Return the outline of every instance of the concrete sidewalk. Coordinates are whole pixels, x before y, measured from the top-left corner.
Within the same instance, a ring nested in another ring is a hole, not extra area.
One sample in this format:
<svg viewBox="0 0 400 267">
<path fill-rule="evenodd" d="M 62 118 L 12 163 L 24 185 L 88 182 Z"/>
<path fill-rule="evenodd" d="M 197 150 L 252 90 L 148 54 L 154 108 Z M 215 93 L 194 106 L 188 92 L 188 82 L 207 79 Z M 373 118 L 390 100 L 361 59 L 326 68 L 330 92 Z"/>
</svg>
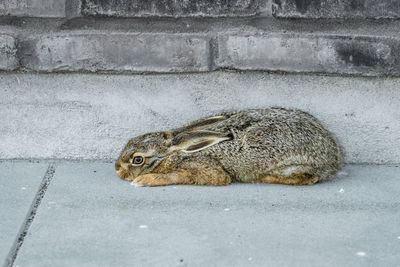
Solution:
<svg viewBox="0 0 400 267">
<path fill-rule="evenodd" d="M 265 184 L 234 184 L 222 187 L 178 186 L 147 188 L 136 188 L 116 176 L 111 162 L 50 162 L 2 161 L 0 165 L 0 217 L 0 259 L 5 265 L 22 266 L 398 266 L 400 259 L 400 167 L 376 165 L 347 165 L 338 177 L 330 181 L 312 186 L 296 187 Z"/>
</svg>

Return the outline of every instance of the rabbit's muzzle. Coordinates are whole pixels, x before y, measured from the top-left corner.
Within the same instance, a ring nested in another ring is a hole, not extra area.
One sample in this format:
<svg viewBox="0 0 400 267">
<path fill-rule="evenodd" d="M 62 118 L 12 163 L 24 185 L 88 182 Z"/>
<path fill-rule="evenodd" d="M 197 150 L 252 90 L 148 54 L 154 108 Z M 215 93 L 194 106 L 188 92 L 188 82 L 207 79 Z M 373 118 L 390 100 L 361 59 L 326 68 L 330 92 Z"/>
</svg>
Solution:
<svg viewBox="0 0 400 267">
<path fill-rule="evenodd" d="M 115 164 L 115 168 L 117 173 L 121 178 L 125 179 L 129 177 L 129 174 L 126 169 L 122 167 L 120 163 L 117 161 Z"/>
<path fill-rule="evenodd" d="M 115 164 L 115 170 L 118 172 L 120 170 L 121 166 L 119 162 L 117 161 Z"/>
</svg>

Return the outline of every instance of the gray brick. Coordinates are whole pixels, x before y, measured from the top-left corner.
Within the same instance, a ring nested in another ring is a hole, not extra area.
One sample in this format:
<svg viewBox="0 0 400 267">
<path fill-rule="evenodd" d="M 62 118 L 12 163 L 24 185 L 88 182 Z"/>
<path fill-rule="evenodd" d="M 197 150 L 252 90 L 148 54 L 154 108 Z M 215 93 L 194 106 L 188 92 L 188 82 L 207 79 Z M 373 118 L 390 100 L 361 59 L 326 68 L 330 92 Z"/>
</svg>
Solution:
<svg viewBox="0 0 400 267">
<path fill-rule="evenodd" d="M 102 71 L 173 72 L 204 71 L 209 70 L 209 40 L 205 37 L 196 35 L 144 33 L 140 34 L 133 33 L 102 34 L 77 34 L 72 33 L 63 35 L 48 35 L 26 41 L 23 45 L 25 53 L 22 57 L 22 65 L 28 69 L 52 72 L 53 71 Z"/>
<path fill-rule="evenodd" d="M 275 16 L 279 17 L 300 18 L 298 17 L 311 18 L 352 18 L 356 17 L 367 18 L 400 18 L 400 1 L 396 0 L 316 0 L 273 0 L 274 3 L 273 8 L 273 12 Z"/>
<path fill-rule="evenodd" d="M 245 16 L 254 15 L 262 11 L 262 8 L 267 6 L 266 1 L 258 0 L 189 0 L 185 1 L 167 0 L 151 0 L 145 1 L 135 0 L 131 1 L 119 0 L 112 1 L 100 0 L 82 0 L 82 13 L 88 15 L 101 15 L 123 17 L 159 16 L 176 16 L 180 17 L 191 16 Z"/>
<path fill-rule="evenodd" d="M 0 0 L 0 15 L 20 16 L 37 17 L 65 17 L 65 12 L 66 0 Z"/>
<path fill-rule="evenodd" d="M 13 70 L 17 68 L 18 66 L 18 60 L 16 54 L 17 51 L 16 46 L 16 42 L 14 38 L 12 36 L 1 34 L 0 37 L 0 69 L 3 70 Z"/>
<path fill-rule="evenodd" d="M 229 68 L 245 70 L 279 70 L 293 72 L 320 72 L 350 74 L 377 75 L 396 75 L 400 74 L 400 40 L 389 38 L 357 37 L 313 35 L 277 34 L 257 35 L 223 35 L 219 36 L 218 58 L 216 60 L 216 66 L 223 68 Z"/>
</svg>

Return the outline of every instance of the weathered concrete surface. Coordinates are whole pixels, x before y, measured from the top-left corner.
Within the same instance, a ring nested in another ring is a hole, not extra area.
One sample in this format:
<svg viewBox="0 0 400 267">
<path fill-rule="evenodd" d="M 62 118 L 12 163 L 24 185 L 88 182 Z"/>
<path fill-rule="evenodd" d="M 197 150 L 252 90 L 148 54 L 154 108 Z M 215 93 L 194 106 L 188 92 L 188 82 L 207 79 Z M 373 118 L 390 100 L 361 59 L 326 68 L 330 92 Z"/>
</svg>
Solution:
<svg viewBox="0 0 400 267">
<path fill-rule="evenodd" d="M 0 70 L 13 70 L 17 68 L 18 66 L 18 60 L 16 54 L 17 49 L 16 48 L 16 40 L 12 36 L 4 34 L 0 34 Z"/>
<path fill-rule="evenodd" d="M 378 1 L 374 0 L 273 0 L 273 14 L 278 17 L 291 18 L 358 18 L 356 17 L 363 18 L 400 18 L 400 2 L 396 0 L 382 0 Z"/>
<path fill-rule="evenodd" d="M 199 35 L 175 34 L 128 33 L 100 34 L 95 33 L 83 34 L 70 34 L 42 36 L 24 41 L 21 46 L 21 61 L 23 66 L 28 69 L 44 71 L 102 71 L 120 71 L 175 72 L 204 71 L 209 70 L 209 48 L 208 37 Z"/>
<path fill-rule="evenodd" d="M 259 72 L 215 72 L 198 74 L 130 75 L 54 74 L 20 74 L 0 73 L 0 158 L 116 158 L 127 140 L 134 136 L 148 132 L 173 128 L 200 117 L 226 110 L 271 106 L 278 106 L 302 109 L 309 112 L 321 120 L 324 125 L 336 135 L 344 152 L 346 162 L 399 163 L 400 155 L 400 108 L 400 78 L 335 77 L 311 75 L 282 75 Z"/>
<path fill-rule="evenodd" d="M 0 15 L 20 16 L 39 17 L 64 17 L 66 12 L 66 0 L 0 0 Z"/>
<path fill-rule="evenodd" d="M 188 16 L 197 17 L 243 16 L 253 16 L 265 11 L 265 9 L 271 10 L 271 1 L 253 0 L 199 0 L 177 1 L 171 0 L 127 1 L 120 0 L 114 1 L 92 0 L 82 0 L 82 13 L 85 15 L 101 15 L 121 17 L 165 16 L 170 17 L 184 17 Z"/>
<path fill-rule="evenodd" d="M 400 260 L 400 232 L 400 171 L 399 167 L 375 166 L 347 166 L 340 177 L 331 181 L 311 186 L 297 187 L 263 184 L 236 184 L 223 187 L 175 186 L 152 188 L 135 188 L 115 175 L 112 164 L 89 163 L 61 164 L 56 169 L 55 176 L 45 196 L 16 259 L 15 266 L 254 266 L 395 266 Z"/>
<path fill-rule="evenodd" d="M 400 73 L 400 39 L 391 38 L 380 38 L 339 36 L 324 35 L 313 34 L 307 35 L 301 34 L 297 35 L 291 34 L 230 35 L 224 34 L 219 36 L 216 66 L 226 68 L 246 70 L 280 70 L 292 72 L 314 72 L 333 73 L 352 74 L 375 75 L 382 73 L 393 74 Z"/>
<path fill-rule="evenodd" d="M 26 161 L 24 162 L 0 162 L 0 235 L 0 263 L 5 262 L 9 252 L 17 238 L 20 230 L 31 207 L 31 205 L 38 190 L 46 170 L 47 164 L 43 163 L 31 163 Z"/>
</svg>

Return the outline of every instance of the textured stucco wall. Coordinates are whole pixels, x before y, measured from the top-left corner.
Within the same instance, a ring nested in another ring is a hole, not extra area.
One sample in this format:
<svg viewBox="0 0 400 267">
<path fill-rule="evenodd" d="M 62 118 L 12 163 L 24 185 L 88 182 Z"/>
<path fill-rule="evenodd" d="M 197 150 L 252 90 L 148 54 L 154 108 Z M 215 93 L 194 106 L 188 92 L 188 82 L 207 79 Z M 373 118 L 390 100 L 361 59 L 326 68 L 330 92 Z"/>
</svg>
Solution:
<svg viewBox="0 0 400 267">
<path fill-rule="evenodd" d="M 294 107 L 306 110 L 320 119 L 326 127 L 335 134 L 344 150 L 346 162 L 391 163 L 400 163 L 400 78 L 342 77 L 307 75 L 287 75 L 269 74 L 262 72 L 214 72 L 198 74 L 117 75 L 81 74 L 42 74 L 0 73 L 0 158 L 85 158 L 89 159 L 106 158 L 116 158 L 121 148 L 130 137 L 147 132 L 171 128 L 202 116 L 225 110 L 270 106 Z"/>
</svg>

